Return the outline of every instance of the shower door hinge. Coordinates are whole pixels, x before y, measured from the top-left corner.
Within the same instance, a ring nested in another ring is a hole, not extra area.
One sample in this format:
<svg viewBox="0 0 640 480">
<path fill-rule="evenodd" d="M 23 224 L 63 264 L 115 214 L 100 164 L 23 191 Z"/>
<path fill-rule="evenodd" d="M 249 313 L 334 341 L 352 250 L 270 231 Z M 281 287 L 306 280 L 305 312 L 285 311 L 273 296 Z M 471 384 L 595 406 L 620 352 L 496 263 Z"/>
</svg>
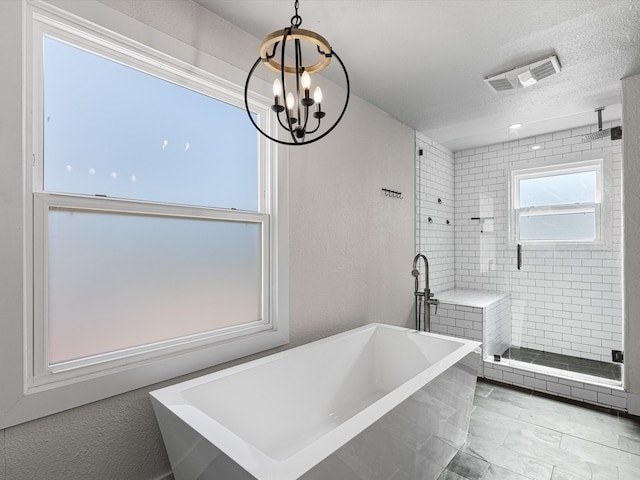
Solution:
<svg viewBox="0 0 640 480">
<path fill-rule="evenodd" d="M 623 352 L 619 350 L 612 350 L 612 362 L 617 363 L 624 363 L 623 360 Z"/>
</svg>

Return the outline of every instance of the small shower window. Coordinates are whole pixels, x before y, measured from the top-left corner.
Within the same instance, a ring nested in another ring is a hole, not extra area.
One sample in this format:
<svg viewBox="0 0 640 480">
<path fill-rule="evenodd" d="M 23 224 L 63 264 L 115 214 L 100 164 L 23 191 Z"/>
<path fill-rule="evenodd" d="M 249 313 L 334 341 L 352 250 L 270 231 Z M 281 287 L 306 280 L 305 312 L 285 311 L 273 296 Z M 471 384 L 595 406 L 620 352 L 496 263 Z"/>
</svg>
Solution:
<svg viewBox="0 0 640 480">
<path fill-rule="evenodd" d="M 569 242 L 592 243 L 601 241 L 601 212 L 603 184 L 602 175 L 602 160 L 585 162 L 571 163 L 512 171 L 513 211 L 513 220 L 516 242 Z"/>
</svg>

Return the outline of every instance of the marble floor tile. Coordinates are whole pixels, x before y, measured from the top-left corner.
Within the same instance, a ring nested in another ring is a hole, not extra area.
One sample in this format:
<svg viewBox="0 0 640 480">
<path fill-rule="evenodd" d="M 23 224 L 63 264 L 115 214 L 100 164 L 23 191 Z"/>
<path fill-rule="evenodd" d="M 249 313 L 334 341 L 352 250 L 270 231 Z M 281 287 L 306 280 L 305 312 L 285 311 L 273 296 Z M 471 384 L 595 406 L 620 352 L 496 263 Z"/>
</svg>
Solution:
<svg viewBox="0 0 640 480">
<path fill-rule="evenodd" d="M 522 410 L 522 408 L 514 403 L 507 401 L 496 400 L 495 395 L 497 391 L 493 391 L 489 397 L 475 397 L 474 403 L 476 410 L 485 409 L 514 419 L 518 419 Z"/>
<path fill-rule="evenodd" d="M 509 434 L 518 426 L 522 428 L 526 428 L 527 424 L 513 417 L 507 417 L 497 412 L 484 408 L 478 408 L 472 414 L 469 427 L 469 434 L 491 441 L 497 444 L 502 444 Z"/>
<path fill-rule="evenodd" d="M 445 470 L 438 478 L 437 480 L 467 480 L 466 477 L 461 476 L 449 470 Z"/>
<path fill-rule="evenodd" d="M 529 480 L 529 478 L 501 467 L 497 465 L 490 464 L 487 471 L 482 478 L 482 480 Z"/>
<path fill-rule="evenodd" d="M 477 383 L 475 395 L 480 397 L 486 397 L 490 395 L 493 390 L 493 386 L 483 383 Z"/>
<path fill-rule="evenodd" d="M 559 467 L 555 466 L 552 473 L 551 480 L 584 480 L 584 478 L 579 474 L 572 471 L 566 470 Z"/>
<path fill-rule="evenodd" d="M 560 448 L 578 456 L 588 463 L 603 466 L 615 467 L 618 470 L 619 480 L 636 480 L 640 479 L 640 456 L 626 452 L 617 449 L 571 436 L 566 434 L 563 438 Z"/>
<path fill-rule="evenodd" d="M 616 428 L 620 428 L 620 435 L 628 438 L 637 442 L 640 442 L 640 417 L 633 417 L 619 416 L 618 420 L 618 424 Z"/>
<path fill-rule="evenodd" d="M 622 433 L 619 437 L 618 449 L 638 455 L 640 455 L 640 441 L 634 438 L 630 438 L 623 434 Z"/>
<path fill-rule="evenodd" d="M 491 464 L 496 465 L 512 472 L 517 473 L 532 480 L 549 480 L 553 469 L 553 465 L 543 458 L 539 458 L 532 455 L 523 454 L 515 451 L 502 445 L 498 445 L 493 442 L 470 435 L 466 443 L 461 451 L 477 457 Z"/>
<path fill-rule="evenodd" d="M 467 441 L 438 480 L 640 480 L 640 419 L 604 410 L 585 407 L 500 384 L 479 380 L 474 401 L 474 406 Z"/>
<path fill-rule="evenodd" d="M 559 414 L 552 414 L 548 412 L 539 412 L 529 409 L 522 412 L 520 416 L 520 420 L 535 425 L 555 430 L 562 433 L 586 440 L 595 441 L 601 444 L 617 448 L 619 440 L 619 434 L 608 428 L 602 427 L 594 422 L 579 422 L 570 420 Z M 612 423 L 616 420 L 613 416 Z"/>
<path fill-rule="evenodd" d="M 555 444 L 538 440 L 537 438 L 527 437 L 515 432 L 505 442 L 511 449 L 524 455 L 531 456 L 535 458 L 543 459 L 552 465 L 554 470 L 558 468 L 571 473 L 579 478 L 583 480 L 617 480 L 617 470 L 614 465 L 606 464 L 595 464 L 580 456 L 577 452 L 565 450 L 561 448 L 561 442 Z M 564 439 L 565 435 L 556 435 L 558 439 Z M 594 476 L 594 471 L 600 472 L 597 476 Z"/>
<path fill-rule="evenodd" d="M 449 471 L 457 474 L 463 478 L 470 480 L 481 480 L 488 469 L 489 465 L 488 462 L 474 455 L 471 455 L 461 451 L 451 461 L 447 468 Z"/>
</svg>

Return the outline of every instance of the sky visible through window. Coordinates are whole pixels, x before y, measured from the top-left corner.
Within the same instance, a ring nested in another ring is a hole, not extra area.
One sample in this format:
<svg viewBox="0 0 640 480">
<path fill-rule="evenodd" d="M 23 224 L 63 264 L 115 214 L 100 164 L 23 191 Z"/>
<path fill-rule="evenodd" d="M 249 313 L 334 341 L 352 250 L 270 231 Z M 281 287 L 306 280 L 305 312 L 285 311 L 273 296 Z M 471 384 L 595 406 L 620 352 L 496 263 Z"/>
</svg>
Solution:
<svg viewBox="0 0 640 480">
<path fill-rule="evenodd" d="M 44 191 L 95 195 L 140 200 L 256 211 L 258 207 L 258 140 L 256 132 L 244 110 L 45 36 L 44 47 Z"/>
<path fill-rule="evenodd" d="M 557 175 L 553 175 L 531 178 L 521 179 L 519 184 L 520 190 L 520 208 L 532 207 L 536 206 L 567 205 L 579 203 L 596 203 L 596 171 L 588 171 L 586 172 L 579 172 Z"/>
<path fill-rule="evenodd" d="M 573 206 L 581 204 L 595 204 L 597 197 L 597 178 L 596 171 L 581 171 L 519 179 L 519 208 L 562 206 Z M 596 239 L 596 214 L 592 211 L 573 212 L 569 211 L 542 214 L 534 209 L 530 212 L 521 214 L 519 218 L 519 239 L 526 241 L 548 241 L 552 240 L 575 241 L 592 241 Z"/>
</svg>

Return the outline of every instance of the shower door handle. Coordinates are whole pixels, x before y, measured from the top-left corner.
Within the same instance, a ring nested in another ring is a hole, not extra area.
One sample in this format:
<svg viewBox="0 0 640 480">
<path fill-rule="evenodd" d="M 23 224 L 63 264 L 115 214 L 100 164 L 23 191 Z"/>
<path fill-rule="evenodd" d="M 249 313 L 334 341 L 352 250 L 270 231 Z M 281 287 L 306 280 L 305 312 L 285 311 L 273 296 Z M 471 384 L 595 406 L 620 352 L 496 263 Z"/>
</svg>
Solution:
<svg viewBox="0 0 640 480">
<path fill-rule="evenodd" d="M 520 270 L 521 270 L 522 264 L 522 248 L 521 244 L 518 244 L 517 247 L 517 269 Z"/>
</svg>

